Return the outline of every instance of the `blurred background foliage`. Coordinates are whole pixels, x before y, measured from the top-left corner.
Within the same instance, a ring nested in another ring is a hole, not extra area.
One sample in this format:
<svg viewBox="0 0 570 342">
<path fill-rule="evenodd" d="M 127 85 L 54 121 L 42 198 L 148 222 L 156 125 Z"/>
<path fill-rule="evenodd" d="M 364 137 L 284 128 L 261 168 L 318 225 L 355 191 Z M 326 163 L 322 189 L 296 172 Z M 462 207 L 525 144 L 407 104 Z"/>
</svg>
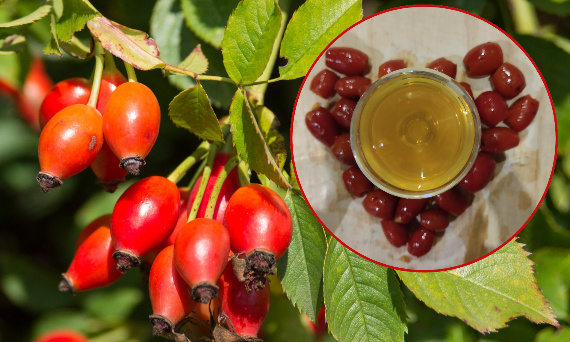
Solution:
<svg viewBox="0 0 570 342">
<path fill-rule="evenodd" d="M 39 166 L 37 158 L 38 135 L 20 119 L 16 106 L 9 98 L 0 97 L 0 341 L 29 341 L 40 333 L 54 328 L 70 327 L 87 334 L 94 342 L 135 341 L 159 341 L 164 339 L 152 337 L 148 316 L 151 312 L 146 286 L 137 271 L 129 272 L 119 281 L 110 287 L 76 295 L 58 292 L 59 274 L 66 270 L 72 257 L 75 240 L 83 227 L 99 214 L 110 213 L 125 184 L 113 196 L 103 192 L 89 170 L 64 181 L 66 185 L 47 194 L 41 193 L 35 179 Z M 497 333 L 481 335 L 457 319 L 437 314 L 417 300 L 413 294 L 404 288 L 409 319 L 407 341 L 431 341 L 468 342 L 475 341 L 570 342 L 570 190 L 570 0 L 501 0 L 381 1 L 363 0 L 364 17 L 388 8 L 419 3 L 453 6 L 481 16 L 504 30 L 521 44 L 538 66 L 550 90 L 558 121 L 558 159 L 550 188 L 536 214 L 520 234 L 520 240 L 532 254 L 539 285 L 550 302 L 563 330 L 533 324 L 521 317 Z M 155 93 L 163 109 L 163 121 L 157 142 L 140 177 L 157 174 L 166 175 L 193 150 L 198 140 L 182 129 L 177 128 L 165 116 L 168 103 L 179 91 L 158 71 L 138 72 L 139 81 L 148 85 Z M 330 335 L 315 336 L 309 331 L 307 322 L 280 291 L 278 279 L 272 281 L 272 299 L 270 312 L 265 322 L 263 337 L 267 341 L 335 341 Z M 149 32 L 149 22 L 154 1 L 121 0 L 117 1 L 93 0 L 93 4 L 103 15 L 126 26 Z M 48 22 L 43 20 L 31 28 L 30 46 L 19 55 L 0 55 L 0 77 L 21 84 L 26 74 L 32 56 L 41 53 L 44 44 L 49 38 Z M 272 83 L 268 88 L 266 105 L 278 115 L 288 147 L 290 122 L 296 95 L 302 80 Z M 79 61 L 70 57 L 43 56 L 48 74 L 56 82 L 73 77 L 90 77 L 93 61 Z M 32 12 L 42 2 L 34 0 L 5 0 L 0 7 L 0 22 L 5 22 Z M 223 109 L 216 109 L 220 117 L 228 113 Z M 194 46 L 182 46 L 187 54 Z M 297 7 L 300 1 L 292 1 L 291 9 Z"/>
</svg>

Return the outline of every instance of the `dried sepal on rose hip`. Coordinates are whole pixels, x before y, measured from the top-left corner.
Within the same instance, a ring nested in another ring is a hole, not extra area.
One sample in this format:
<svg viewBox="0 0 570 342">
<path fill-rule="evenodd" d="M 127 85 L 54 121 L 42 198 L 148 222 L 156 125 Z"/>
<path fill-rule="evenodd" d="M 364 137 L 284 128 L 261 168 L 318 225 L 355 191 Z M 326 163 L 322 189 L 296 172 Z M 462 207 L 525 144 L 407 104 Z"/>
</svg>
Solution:
<svg viewBox="0 0 570 342">
<path fill-rule="evenodd" d="M 117 261 L 117 268 L 123 272 L 140 265 L 141 257 L 159 247 L 173 232 L 179 216 L 180 194 L 176 184 L 164 177 L 152 176 L 138 181 L 130 186 L 119 198 L 112 212 L 111 225 L 111 232 L 115 249 L 113 256 Z"/>
<path fill-rule="evenodd" d="M 231 250 L 235 253 L 234 264 L 238 278 L 245 280 L 247 288 L 257 290 L 263 289 L 268 275 L 275 273 L 275 263 L 286 252 L 292 237 L 292 218 L 286 203 L 272 190 L 259 184 L 252 183 L 242 187 L 235 192 L 229 200 L 225 215 L 225 226 L 229 233 L 231 244 Z"/>
<path fill-rule="evenodd" d="M 107 286 L 115 282 L 121 277 L 122 273 L 117 270 L 115 266 L 115 261 L 112 256 L 114 251 L 110 230 L 110 226 L 111 214 L 101 216 L 93 221 L 84 228 L 77 240 L 75 254 L 70 265 L 65 273 L 61 274 L 63 279 L 59 285 L 59 290 L 63 292 L 69 291 L 75 293 L 90 290 Z"/>
<path fill-rule="evenodd" d="M 179 232 L 174 245 L 174 262 L 179 273 L 190 288 L 192 299 L 197 302 L 208 303 L 214 298 L 218 296 L 218 288 L 216 283 L 226 266 L 230 252 L 230 237 L 225 227 L 214 219 L 206 218 L 197 218 L 187 223 Z"/>
<path fill-rule="evenodd" d="M 103 120 L 103 128 L 105 139 L 110 148 L 120 160 L 120 166 L 133 175 L 138 175 L 141 167 L 145 165 L 144 158 L 148 155 L 156 140 L 159 132 L 161 115 L 158 100 L 152 91 L 146 86 L 137 82 L 128 82 L 120 85 L 114 90 L 107 103 Z"/>
<path fill-rule="evenodd" d="M 257 339 L 260 328 L 268 312 L 270 303 L 270 294 L 269 285 L 258 291 L 249 291 L 246 287 L 244 283 L 239 281 L 234 272 L 233 262 L 235 259 L 229 261 L 224 271 L 218 280 L 220 308 L 220 313 L 219 318 L 220 324 L 224 323 L 229 328 L 230 332 L 246 340 Z"/>
<path fill-rule="evenodd" d="M 39 164 L 41 170 L 36 178 L 43 192 L 47 192 L 51 189 L 60 186 L 63 180 L 76 174 L 87 168 L 96 158 L 103 145 L 103 132 L 102 128 L 103 122 L 101 114 L 93 107 L 81 104 L 77 104 L 65 108 L 56 114 L 46 125 L 41 132 L 38 147 Z"/>
<path fill-rule="evenodd" d="M 176 334 L 175 327 L 186 317 L 190 314 L 197 304 L 191 297 L 189 288 L 183 278 L 179 275 L 174 262 L 174 246 L 171 245 L 163 249 L 155 259 L 152 265 L 149 277 L 149 295 L 152 307 L 153 313 L 149 318 L 153 326 L 153 335 L 160 336 L 167 333 Z"/>
</svg>

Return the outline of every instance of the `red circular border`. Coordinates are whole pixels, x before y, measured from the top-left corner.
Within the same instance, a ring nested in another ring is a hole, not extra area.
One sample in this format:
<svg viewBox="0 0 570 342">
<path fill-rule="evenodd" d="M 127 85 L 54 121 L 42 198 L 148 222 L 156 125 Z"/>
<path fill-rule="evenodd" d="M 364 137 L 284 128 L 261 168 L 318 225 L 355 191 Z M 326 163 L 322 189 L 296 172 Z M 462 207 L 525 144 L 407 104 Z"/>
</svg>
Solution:
<svg viewBox="0 0 570 342">
<path fill-rule="evenodd" d="M 554 160 L 549 180 L 542 196 L 535 209 L 518 231 L 501 245 L 492 251 L 484 255 L 477 259 L 464 264 L 446 268 L 430 270 L 416 270 L 397 267 L 385 264 L 365 256 L 350 247 L 335 236 L 321 220 L 312 207 L 308 200 L 302 188 L 300 180 L 298 179 L 299 187 L 307 203 L 313 214 L 325 229 L 340 243 L 345 247 L 354 253 L 367 260 L 386 267 L 402 271 L 413 272 L 434 272 L 447 271 L 466 266 L 481 260 L 496 252 L 516 237 L 529 222 L 535 214 L 545 197 L 552 179 L 556 163 L 558 144 L 558 129 L 555 109 L 551 95 L 543 76 L 533 60 L 517 41 L 516 41 L 502 29 L 487 20 L 467 11 L 451 7 L 439 5 L 409 5 L 392 8 L 382 11 L 362 19 L 345 30 L 326 46 L 326 47 L 319 55 L 307 73 L 307 76 L 311 71 L 316 63 L 330 46 L 340 37 L 357 25 L 378 15 L 389 12 L 405 8 L 424 7 L 433 7 L 456 11 L 469 15 L 485 22 L 501 32 L 513 42 L 527 57 L 538 73 L 549 97 L 554 117 L 556 140 L 554 152 Z M 304 86 L 307 81 L 307 77 L 305 77 L 297 95 L 291 121 L 290 136 L 293 137 L 293 123 L 300 94 Z M 295 174 L 297 174 L 294 160 L 293 149 L 293 139 L 291 139 L 290 144 L 292 164 L 294 169 Z"/>
</svg>

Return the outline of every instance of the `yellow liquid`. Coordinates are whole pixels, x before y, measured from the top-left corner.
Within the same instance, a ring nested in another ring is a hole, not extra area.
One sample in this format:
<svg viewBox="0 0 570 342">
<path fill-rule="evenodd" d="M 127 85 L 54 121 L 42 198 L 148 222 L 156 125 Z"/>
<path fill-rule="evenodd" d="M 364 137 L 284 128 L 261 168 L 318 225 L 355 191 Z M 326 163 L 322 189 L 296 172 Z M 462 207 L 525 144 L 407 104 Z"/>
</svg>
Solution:
<svg viewBox="0 0 570 342">
<path fill-rule="evenodd" d="M 470 159 L 476 139 L 476 126 L 467 102 L 456 92 L 439 81 L 416 75 L 404 75 L 391 80 L 377 88 L 369 97 L 363 108 L 360 121 L 357 128 L 363 157 L 371 169 L 385 182 L 397 188 L 409 191 L 428 191 L 445 185 L 460 174 Z"/>
</svg>

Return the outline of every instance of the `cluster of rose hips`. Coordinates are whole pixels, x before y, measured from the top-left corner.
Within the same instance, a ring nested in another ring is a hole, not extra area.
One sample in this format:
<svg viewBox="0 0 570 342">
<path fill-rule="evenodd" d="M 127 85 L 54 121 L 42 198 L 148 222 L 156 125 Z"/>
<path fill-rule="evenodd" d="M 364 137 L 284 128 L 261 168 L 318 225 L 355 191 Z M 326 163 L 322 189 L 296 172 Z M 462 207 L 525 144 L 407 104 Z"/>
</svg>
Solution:
<svg viewBox="0 0 570 342">
<path fill-rule="evenodd" d="M 211 319 L 208 314 L 212 312 L 211 323 L 220 322 L 214 329 L 214 335 L 222 330 L 227 334 L 237 334 L 243 338 L 255 338 L 269 308 L 269 288 L 266 284 L 267 276 L 275 273 L 275 262 L 287 251 L 292 235 L 292 218 L 284 201 L 272 190 L 259 184 L 240 185 L 237 167 L 233 167 L 221 186 L 211 218 L 207 218 L 207 208 L 216 180 L 232 155 L 221 152 L 216 155 L 201 203 L 196 206 L 201 180 L 197 181 L 192 190 L 180 188 L 166 177 L 152 176 L 138 181 L 129 187 L 119 198 L 112 213 L 98 218 L 85 227 L 77 241 L 75 255 L 59 286 L 61 291 L 79 292 L 106 286 L 116 281 L 130 268 L 140 266 L 142 261 L 151 266 L 148 277 L 150 301 L 154 312 L 150 317 L 155 334 L 180 340 L 186 340 L 180 331 L 186 324 Z M 194 207 L 198 209 L 195 216 L 190 215 Z M 219 316 L 212 315 L 219 310 Z M 227 330 L 220 325 L 225 323 Z"/>
<path fill-rule="evenodd" d="M 309 89 L 324 99 L 331 99 L 337 92 L 341 97 L 330 109 L 317 105 L 307 114 L 305 120 L 308 129 L 315 138 L 330 147 L 334 157 L 350 167 L 341 174 L 346 188 L 352 196 L 361 197 L 366 196 L 363 201 L 364 209 L 370 214 L 381 219 L 381 226 L 388 241 L 395 247 L 407 245 L 408 253 L 417 257 L 424 255 L 431 249 L 437 237 L 449 226 L 450 216 L 459 216 L 466 210 L 472 198 L 472 194 L 484 188 L 493 179 L 496 162 L 493 154 L 502 153 L 520 144 L 518 133 L 530 125 L 538 110 L 539 102 L 528 95 L 521 96 L 509 107 L 506 101 L 514 98 L 520 94 L 526 85 L 524 75 L 516 66 L 504 61 L 501 47 L 493 42 L 487 42 L 471 49 L 464 57 L 463 64 L 468 77 L 475 78 L 490 76 L 490 84 L 493 90 L 486 91 L 474 98 L 470 85 L 465 82 L 459 82 L 474 100 L 483 126 L 479 152 L 471 169 L 456 187 L 431 198 L 415 199 L 399 198 L 376 188 L 357 166 L 351 147 L 349 130 L 354 110 L 359 99 L 372 83 L 371 79 L 365 76 L 371 69 L 368 56 L 359 50 L 347 47 L 334 47 L 327 50 L 325 55 L 327 68 L 317 73 L 311 82 Z M 454 79 L 457 73 L 457 65 L 444 58 L 439 58 L 425 65 Z M 404 60 L 394 59 L 379 65 L 378 78 L 407 66 Z"/>
<path fill-rule="evenodd" d="M 128 172 L 137 175 L 141 166 L 145 164 L 144 159 L 150 151 L 156 140 L 160 124 L 160 109 L 156 97 L 149 88 L 139 82 L 126 82 L 125 78 L 115 67 L 112 57 L 107 57 L 95 107 L 88 104 L 92 88 L 91 82 L 84 78 L 72 78 L 57 83 L 48 93 L 42 103 L 39 112 L 39 123 L 41 130 L 38 150 L 41 172 L 36 176 L 42 190 L 46 192 L 61 185 L 63 180 L 76 174 L 90 166 L 100 183 L 110 192 L 114 191 L 119 183 L 123 181 Z"/>
</svg>

